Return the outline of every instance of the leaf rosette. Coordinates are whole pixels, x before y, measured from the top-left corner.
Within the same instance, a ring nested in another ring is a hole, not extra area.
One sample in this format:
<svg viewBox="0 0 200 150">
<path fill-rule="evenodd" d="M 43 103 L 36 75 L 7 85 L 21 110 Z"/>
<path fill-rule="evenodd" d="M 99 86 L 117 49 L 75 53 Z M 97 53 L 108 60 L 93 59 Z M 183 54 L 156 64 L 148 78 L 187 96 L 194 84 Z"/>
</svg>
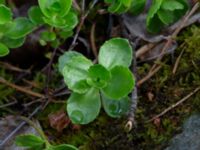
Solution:
<svg viewBox="0 0 200 150">
<path fill-rule="evenodd" d="M 132 60 L 132 49 L 128 41 L 128 40 L 120 38 L 114 38 L 107 41 L 101 46 L 98 58 L 100 64 L 93 64 L 91 61 L 81 54 L 76 52 L 67 52 L 59 58 L 59 70 L 62 74 L 65 82 L 69 89 L 73 91 L 67 102 L 67 111 L 69 116 L 73 123 L 78 124 L 86 124 L 94 120 L 98 115 L 100 111 L 101 105 L 101 99 L 104 109 L 109 116 L 114 117 L 119 117 L 126 113 L 129 107 L 130 102 L 128 98 L 128 94 L 133 90 L 135 83 L 134 77 L 129 68 L 131 64 Z"/>
</svg>

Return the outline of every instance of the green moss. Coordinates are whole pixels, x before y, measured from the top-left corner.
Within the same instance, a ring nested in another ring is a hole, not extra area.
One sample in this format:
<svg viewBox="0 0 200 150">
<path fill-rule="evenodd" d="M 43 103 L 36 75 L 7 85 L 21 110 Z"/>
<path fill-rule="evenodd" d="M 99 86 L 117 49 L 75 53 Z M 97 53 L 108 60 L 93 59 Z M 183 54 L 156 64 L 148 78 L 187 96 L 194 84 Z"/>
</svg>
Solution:
<svg viewBox="0 0 200 150">
<path fill-rule="evenodd" d="M 11 88 L 10 88 L 7 86 L 3 84 L 0 84 L 0 104 L 5 104 L 3 103 L 9 102 L 8 97 L 12 95 L 13 94 L 15 90 Z M 7 73 L 6 72 L 4 69 L 0 68 L 0 77 L 1 77 L 9 81 L 12 81 L 13 79 L 11 75 Z"/>
</svg>

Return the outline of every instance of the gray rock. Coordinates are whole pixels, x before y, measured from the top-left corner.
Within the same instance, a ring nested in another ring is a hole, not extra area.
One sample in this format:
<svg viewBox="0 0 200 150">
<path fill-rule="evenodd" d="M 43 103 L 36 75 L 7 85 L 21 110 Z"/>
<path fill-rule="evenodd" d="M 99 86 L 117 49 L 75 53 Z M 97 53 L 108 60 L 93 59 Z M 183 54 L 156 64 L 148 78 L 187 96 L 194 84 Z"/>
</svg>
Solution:
<svg viewBox="0 0 200 150">
<path fill-rule="evenodd" d="M 38 136 L 38 134 L 36 130 L 32 127 L 27 124 L 24 126 L 10 138 L 9 139 L 4 145 L 1 145 L 1 142 L 16 128 L 17 128 L 22 121 L 22 120 L 18 118 L 15 116 L 8 116 L 5 118 L 0 118 L 0 150 L 25 150 L 25 149 L 21 147 L 17 147 L 15 144 L 15 138 L 17 135 L 26 134 L 33 134 Z M 36 120 L 34 120 L 34 123 L 38 126 L 36 127 L 41 128 L 39 122 Z"/>
<path fill-rule="evenodd" d="M 182 133 L 175 136 L 172 140 L 169 147 L 168 147 L 164 150 L 200 150 L 200 115 L 192 115 L 184 124 L 183 128 L 183 132 Z"/>
</svg>

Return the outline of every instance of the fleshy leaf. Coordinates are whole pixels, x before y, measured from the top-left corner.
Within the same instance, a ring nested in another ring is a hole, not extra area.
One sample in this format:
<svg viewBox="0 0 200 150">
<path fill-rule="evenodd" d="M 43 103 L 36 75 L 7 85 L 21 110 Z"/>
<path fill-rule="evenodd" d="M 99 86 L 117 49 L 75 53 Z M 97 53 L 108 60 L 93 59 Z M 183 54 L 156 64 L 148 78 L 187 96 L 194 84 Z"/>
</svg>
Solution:
<svg viewBox="0 0 200 150">
<path fill-rule="evenodd" d="M 44 15 L 49 18 L 57 16 L 63 17 L 64 16 L 68 13 L 70 9 L 72 4 L 72 0 L 38 0 L 40 8 Z"/>
<path fill-rule="evenodd" d="M 132 0 L 111 0 L 113 1 L 108 0 L 104 0 L 105 2 L 110 4 L 109 8 L 108 6 L 108 11 L 112 13 L 117 13 L 118 14 L 125 13 L 131 5 Z"/>
<path fill-rule="evenodd" d="M 26 134 L 28 135 L 23 135 L 17 136 L 15 140 L 16 144 L 16 145 L 25 147 L 30 148 L 43 146 L 45 143 L 45 141 L 41 138 L 32 134 Z"/>
<path fill-rule="evenodd" d="M 24 17 L 18 17 L 18 18 L 14 20 L 14 23 L 11 28 L 6 34 L 6 36 L 10 38 L 15 39 L 21 38 L 32 32 L 34 30 L 35 26 L 30 20 Z"/>
<path fill-rule="evenodd" d="M 7 46 L 1 43 L 0 44 L 0 57 L 1 57 L 5 56 L 9 54 L 9 50 Z"/>
<path fill-rule="evenodd" d="M 43 17 L 43 19 L 45 23 L 57 28 L 64 28 L 66 25 L 66 20 L 63 18 L 59 16 L 56 16 L 51 18 Z"/>
<path fill-rule="evenodd" d="M 88 75 L 88 71 L 89 67 L 93 65 L 91 61 L 82 55 L 83 56 L 76 56 L 71 59 L 72 60 L 67 63 L 66 63 L 63 69 L 63 72 L 64 80 L 69 89 L 70 89 L 75 92 L 80 93 L 84 93 L 88 90 L 89 86 L 86 82 L 87 77 Z"/>
<path fill-rule="evenodd" d="M 0 0 L 0 4 L 5 4 L 5 0 Z"/>
<path fill-rule="evenodd" d="M 70 52 L 65 52 L 64 54 L 59 57 L 58 64 L 58 68 L 60 73 L 62 74 L 64 66 L 70 61 L 71 61 L 72 58 L 77 56 L 81 56 L 83 55 L 79 53 L 74 51 L 68 51 Z"/>
<path fill-rule="evenodd" d="M 153 3 L 148 13 L 147 18 L 147 26 L 151 20 L 160 8 L 163 1 L 164 0 L 153 0 Z"/>
<path fill-rule="evenodd" d="M 133 90 L 134 86 L 135 83 L 134 78 L 132 74 L 128 68 L 121 66 L 117 66 L 112 69 L 111 70 L 111 79 L 108 83 L 108 85 L 104 88 L 102 90 L 106 97 L 113 99 L 119 100 L 124 97 L 126 96 Z"/>
<path fill-rule="evenodd" d="M 9 22 L 1 25 L 0 23 L 0 35 L 3 35 L 7 33 L 13 25 L 13 22 Z"/>
<path fill-rule="evenodd" d="M 40 8 L 37 6 L 32 6 L 28 11 L 28 15 L 30 19 L 33 23 L 37 25 L 42 24 L 44 23 L 43 16 L 43 15 Z"/>
<path fill-rule="evenodd" d="M 7 23 L 12 20 L 12 13 L 10 9 L 11 8 L 9 8 L 2 4 L 0 4 L 0 24 L 4 24 Z"/>
<path fill-rule="evenodd" d="M 152 32 L 156 32 L 160 30 L 156 29 L 154 30 L 153 28 L 157 27 L 155 28 L 159 27 L 160 23 L 158 25 L 157 23 L 159 22 L 158 18 L 156 14 L 157 12 L 160 8 L 163 1 L 164 0 L 153 0 L 153 2 L 151 6 L 149 11 L 148 12 L 146 22 L 147 27 L 148 31 Z"/>
<path fill-rule="evenodd" d="M 11 39 L 7 37 L 3 37 L 1 40 L 1 42 L 7 46 L 9 48 L 17 48 L 23 45 L 25 41 L 25 37 L 24 37 L 17 39 Z"/>
<path fill-rule="evenodd" d="M 147 27 L 147 30 L 152 33 L 156 33 L 160 31 L 164 25 L 164 24 L 159 18 L 157 14 L 151 19 L 151 20 Z"/>
<path fill-rule="evenodd" d="M 112 13 L 113 13 L 117 12 L 121 5 L 121 2 L 119 2 L 116 0 L 114 1 L 113 1 L 111 6 L 108 7 L 108 11 Z"/>
<path fill-rule="evenodd" d="M 128 41 L 128 40 L 121 38 L 114 38 L 112 39 L 107 41 L 101 46 L 98 58 L 99 60 L 99 64 L 103 65 L 105 68 L 110 69 L 114 67 L 119 65 L 122 66 L 129 67 L 131 65 L 132 57 L 132 49 Z"/>
<path fill-rule="evenodd" d="M 67 28 L 68 30 L 72 30 L 77 24 L 78 23 L 78 19 L 75 13 L 71 12 L 70 12 L 65 16 L 63 17 L 57 16 L 50 18 L 45 17 L 43 18 L 45 22 L 46 23 L 55 27 L 60 28 Z"/>
<path fill-rule="evenodd" d="M 162 9 L 167 10 L 173 11 L 177 9 L 184 9 L 184 5 L 179 2 L 175 0 L 164 0 L 161 6 Z"/>
<path fill-rule="evenodd" d="M 111 117 L 116 118 L 122 117 L 121 116 L 126 114 L 129 110 L 130 104 L 130 98 L 128 97 L 123 98 L 119 100 L 115 100 L 107 98 L 107 97 L 102 94 L 102 101 L 105 112 Z"/>
<path fill-rule="evenodd" d="M 131 5 L 132 1 L 133 0 L 121 0 L 122 4 L 127 7 L 129 7 Z"/>
<path fill-rule="evenodd" d="M 65 30 L 69 30 L 67 31 L 74 29 L 78 23 L 78 19 L 77 15 L 73 12 L 69 12 L 64 18 L 66 21 L 66 23 Z"/>
<path fill-rule="evenodd" d="M 51 145 L 50 150 L 77 150 L 79 149 L 75 147 L 75 146 L 67 144 L 60 144 L 62 145 L 52 146 Z"/>
<path fill-rule="evenodd" d="M 53 32 L 45 31 L 40 34 L 40 38 L 45 41 L 48 42 L 54 41 L 56 38 L 56 34 Z"/>
<path fill-rule="evenodd" d="M 158 14 L 159 19 L 166 25 L 168 25 L 174 22 L 174 13 L 170 11 L 165 11 L 167 10 L 160 9 L 157 14 Z"/>
<path fill-rule="evenodd" d="M 68 30 L 63 29 L 59 31 L 59 35 L 61 38 L 65 40 L 66 39 L 72 36 L 73 35 L 73 31 L 72 30 L 68 31 Z"/>
<path fill-rule="evenodd" d="M 145 7 L 146 1 L 147 0 L 132 0 L 132 3 L 130 9 L 129 8 L 130 13 L 134 14 L 132 15 L 137 15 L 143 11 Z"/>
<path fill-rule="evenodd" d="M 72 93 L 70 97 L 67 102 L 67 111 L 71 121 L 75 124 L 87 124 L 93 121 L 98 115 L 100 111 L 101 106 L 100 95 L 98 90 L 93 88 L 92 88 L 85 93 L 84 94 Z"/>
<path fill-rule="evenodd" d="M 110 79 L 111 77 L 111 75 L 109 71 L 101 65 L 100 64 L 96 64 L 96 65 L 91 66 L 88 71 L 88 76 L 87 83 L 92 86 L 94 87 L 101 88 L 105 87 Z"/>
</svg>

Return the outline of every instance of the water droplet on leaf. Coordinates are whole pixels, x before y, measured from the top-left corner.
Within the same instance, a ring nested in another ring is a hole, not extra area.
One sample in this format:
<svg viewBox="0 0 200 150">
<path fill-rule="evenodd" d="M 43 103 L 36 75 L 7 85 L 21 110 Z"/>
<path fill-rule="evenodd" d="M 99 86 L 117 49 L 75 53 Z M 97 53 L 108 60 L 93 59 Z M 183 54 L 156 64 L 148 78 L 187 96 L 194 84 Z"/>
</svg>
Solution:
<svg viewBox="0 0 200 150">
<path fill-rule="evenodd" d="M 72 112 L 70 116 L 72 117 L 70 117 L 72 120 L 72 122 L 77 123 L 79 123 L 83 121 L 84 117 L 83 113 L 81 111 L 77 110 L 76 110 Z"/>
<path fill-rule="evenodd" d="M 109 106 L 109 110 L 110 108 L 111 113 L 116 114 L 118 112 L 119 106 L 116 102 L 115 104 L 110 104 Z"/>
</svg>

